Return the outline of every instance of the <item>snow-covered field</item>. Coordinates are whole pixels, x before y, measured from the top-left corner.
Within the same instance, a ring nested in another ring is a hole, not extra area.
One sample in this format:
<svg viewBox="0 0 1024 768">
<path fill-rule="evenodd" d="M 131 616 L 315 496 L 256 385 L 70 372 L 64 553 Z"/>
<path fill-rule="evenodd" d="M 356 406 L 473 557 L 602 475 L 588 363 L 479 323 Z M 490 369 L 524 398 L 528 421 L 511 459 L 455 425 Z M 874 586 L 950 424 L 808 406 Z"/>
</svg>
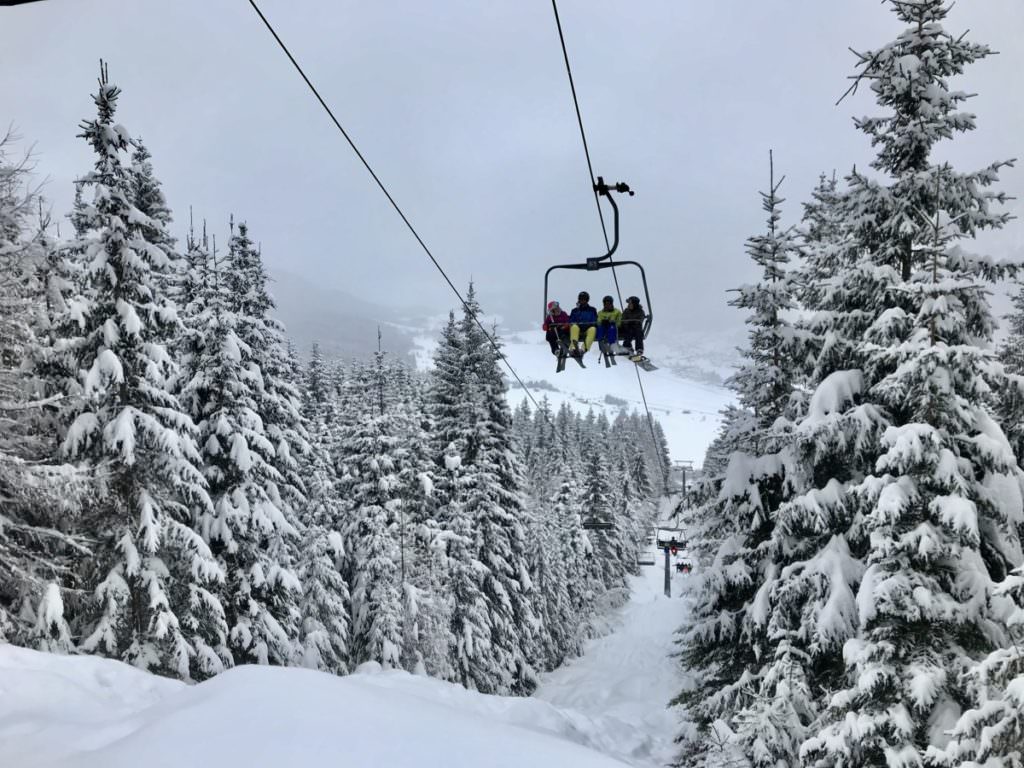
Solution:
<svg viewBox="0 0 1024 768">
<path fill-rule="evenodd" d="M 0 645 L 0 766 L 16 768 L 178 768 L 182 766 L 215 766 L 219 768 L 283 768 L 293 766 L 476 768 L 482 767 L 589 768 L 662 765 L 670 755 L 676 721 L 664 705 L 680 689 L 679 673 L 670 657 L 672 634 L 683 620 L 684 600 L 663 597 L 659 568 L 650 568 L 632 580 L 633 598 L 613 620 L 614 632 L 589 643 L 584 656 L 545 677 L 535 699 L 487 696 L 454 685 L 370 665 L 345 678 L 307 670 L 249 666 L 237 668 L 199 685 L 189 686 L 142 672 L 121 663 L 93 657 L 64 657 Z"/>
<path fill-rule="evenodd" d="M 720 409 L 733 400 L 733 394 L 721 386 L 684 377 L 677 371 L 689 368 L 711 378 L 729 374 L 724 362 L 732 358 L 730 346 L 718 359 L 711 359 L 707 349 L 693 349 L 691 354 L 677 346 L 663 348 L 661 358 L 657 345 L 652 343 L 647 353 L 660 370 L 642 373 L 648 407 L 664 429 L 672 458 L 678 460 L 693 460 L 699 467 L 708 445 L 718 429 Z M 585 413 L 588 408 L 604 412 L 612 419 L 623 407 L 642 411 L 642 400 L 636 378 L 636 367 L 623 358 L 613 368 L 605 368 L 594 347 L 585 361 L 586 370 L 569 360 L 564 373 L 555 373 L 555 361 L 540 331 L 501 334 L 503 352 L 537 399 L 547 397 L 555 411 L 564 402 Z M 435 336 L 422 336 L 416 339 L 418 366 L 428 368 L 436 342 Z M 514 408 L 526 395 L 514 382 L 508 394 Z"/>
</svg>

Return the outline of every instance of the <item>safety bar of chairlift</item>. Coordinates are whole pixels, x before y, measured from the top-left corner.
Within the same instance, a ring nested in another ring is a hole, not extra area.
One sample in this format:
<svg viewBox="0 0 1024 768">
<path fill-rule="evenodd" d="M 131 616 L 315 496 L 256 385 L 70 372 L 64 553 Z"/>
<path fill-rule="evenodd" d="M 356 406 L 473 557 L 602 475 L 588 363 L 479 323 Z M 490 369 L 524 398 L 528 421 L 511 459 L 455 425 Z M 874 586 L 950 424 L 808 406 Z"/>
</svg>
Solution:
<svg viewBox="0 0 1024 768">
<path fill-rule="evenodd" d="M 647 339 L 653 318 L 651 307 L 650 296 L 645 271 L 642 265 L 635 261 L 603 261 L 604 257 L 588 259 L 586 263 L 565 264 L 552 266 L 545 272 L 544 289 L 544 304 L 545 310 L 544 321 L 547 317 L 546 309 L 548 301 L 548 293 L 549 277 L 551 272 L 558 269 L 564 269 L 594 271 L 621 266 L 635 266 L 640 270 L 645 298 L 647 305 L 647 313 L 643 325 L 643 337 Z"/>
</svg>

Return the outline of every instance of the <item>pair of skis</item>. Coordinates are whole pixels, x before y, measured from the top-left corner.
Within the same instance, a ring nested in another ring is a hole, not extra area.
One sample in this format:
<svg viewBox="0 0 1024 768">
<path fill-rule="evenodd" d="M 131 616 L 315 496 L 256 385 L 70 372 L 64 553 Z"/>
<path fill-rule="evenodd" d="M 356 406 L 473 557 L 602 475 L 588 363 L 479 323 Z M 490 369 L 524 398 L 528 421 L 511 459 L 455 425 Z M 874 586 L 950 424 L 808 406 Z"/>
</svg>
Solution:
<svg viewBox="0 0 1024 768">
<path fill-rule="evenodd" d="M 587 368 L 583 362 L 583 353 L 580 349 L 570 350 L 564 341 L 559 341 L 559 352 L 557 358 L 556 373 L 564 372 L 566 359 L 572 357 L 582 368 Z M 606 366 L 617 365 L 616 356 L 627 354 L 615 352 L 607 342 L 600 342 L 599 347 Z M 629 354 L 628 359 L 632 362 L 648 372 L 658 370 L 656 366 L 647 358 L 641 354 Z"/>
<path fill-rule="evenodd" d="M 624 352 L 617 352 L 614 348 L 612 344 L 603 341 L 599 343 L 599 347 L 605 362 L 606 367 L 610 367 L 617 364 L 616 358 L 619 356 L 627 356 L 629 360 L 647 371 L 657 370 L 657 367 L 646 357 L 642 354 L 634 354 L 630 351 Z"/>
<path fill-rule="evenodd" d="M 563 340 L 559 339 L 559 351 L 557 359 L 556 373 L 564 372 L 566 359 L 570 357 L 576 361 L 582 369 L 586 367 L 582 360 L 583 354 L 580 350 L 570 350 Z"/>
</svg>

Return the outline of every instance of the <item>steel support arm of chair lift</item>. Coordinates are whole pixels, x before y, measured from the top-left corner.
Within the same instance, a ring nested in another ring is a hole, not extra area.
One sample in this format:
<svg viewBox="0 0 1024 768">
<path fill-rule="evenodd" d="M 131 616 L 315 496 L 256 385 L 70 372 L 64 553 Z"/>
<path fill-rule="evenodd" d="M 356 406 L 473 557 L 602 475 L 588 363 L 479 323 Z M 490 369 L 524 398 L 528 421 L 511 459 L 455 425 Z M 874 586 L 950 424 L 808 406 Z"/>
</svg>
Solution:
<svg viewBox="0 0 1024 768">
<path fill-rule="evenodd" d="M 607 197 L 613 208 L 613 242 L 608 252 L 600 257 L 588 258 L 585 263 L 577 263 L 556 265 L 549 268 L 545 273 L 544 292 L 544 307 L 547 312 L 549 277 L 551 272 L 558 269 L 565 269 L 594 271 L 622 266 L 635 266 L 640 270 L 647 309 L 647 315 L 644 321 L 643 330 L 643 337 L 647 338 L 653 317 L 649 292 L 645 271 L 642 265 L 634 261 L 612 261 L 611 258 L 619 246 L 619 209 L 610 191 L 627 193 L 632 196 L 634 192 L 629 189 L 628 185 L 622 182 L 609 186 L 604 182 L 601 176 L 598 180 L 593 189 L 601 196 Z"/>
</svg>

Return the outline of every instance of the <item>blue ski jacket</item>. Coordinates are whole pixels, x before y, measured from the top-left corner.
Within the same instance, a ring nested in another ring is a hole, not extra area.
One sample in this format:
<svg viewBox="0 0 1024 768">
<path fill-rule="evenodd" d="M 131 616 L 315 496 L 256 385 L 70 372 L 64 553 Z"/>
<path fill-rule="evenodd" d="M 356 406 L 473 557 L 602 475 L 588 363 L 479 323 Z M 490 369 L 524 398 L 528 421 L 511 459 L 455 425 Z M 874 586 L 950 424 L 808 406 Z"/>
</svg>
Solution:
<svg viewBox="0 0 1024 768">
<path fill-rule="evenodd" d="M 592 326 L 597 324 L 597 311 L 593 306 L 587 305 L 583 307 L 576 306 L 572 311 L 569 318 L 570 323 L 583 326 Z"/>
</svg>

